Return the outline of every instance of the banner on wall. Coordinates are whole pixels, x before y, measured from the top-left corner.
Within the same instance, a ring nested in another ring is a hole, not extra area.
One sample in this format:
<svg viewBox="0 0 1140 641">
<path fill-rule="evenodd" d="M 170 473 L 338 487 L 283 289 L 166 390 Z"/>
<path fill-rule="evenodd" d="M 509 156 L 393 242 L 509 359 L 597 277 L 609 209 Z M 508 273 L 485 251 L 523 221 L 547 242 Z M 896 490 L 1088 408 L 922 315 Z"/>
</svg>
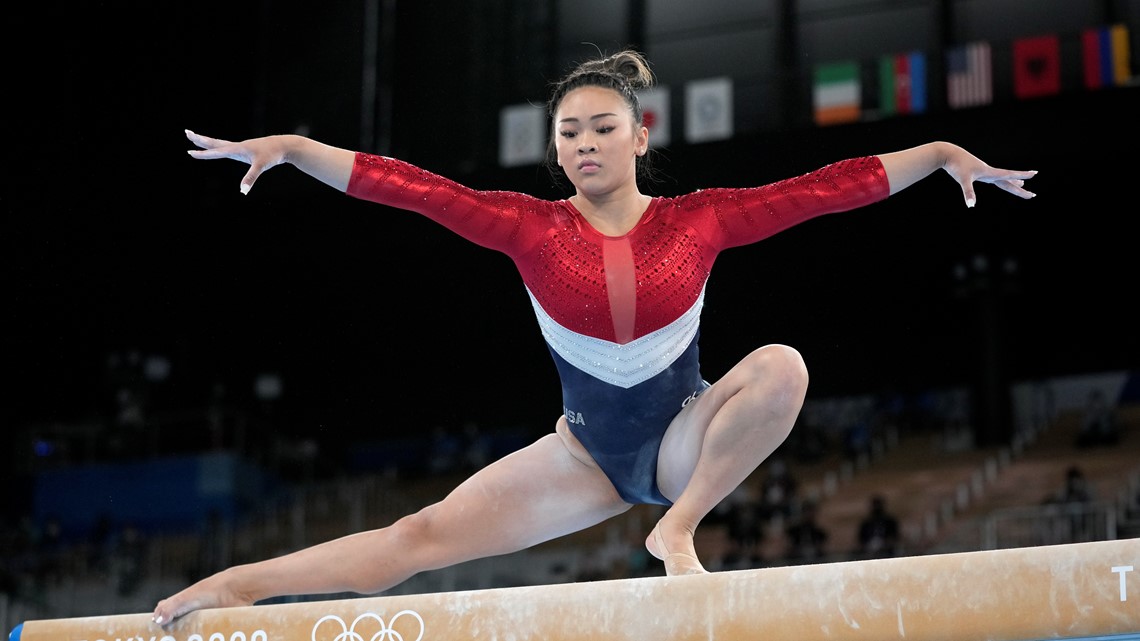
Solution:
<svg viewBox="0 0 1140 641">
<path fill-rule="evenodd" d="M 502 167 L 512 167 L 540 163 L 544 157 L 547 140 L 545 132 L 545 111 L 542 107 L 526 103 L 504 106 L 500 112 L 500 131 L 499 162 Z"/>
<path fill-rule="evenodd" d="M 733 83 L 731 78 L 721 77 L 688 82 L 685 88 L 685 140 L 690 143 L 697 143 L 728 139 L 733 136 Z"/>
</svg>

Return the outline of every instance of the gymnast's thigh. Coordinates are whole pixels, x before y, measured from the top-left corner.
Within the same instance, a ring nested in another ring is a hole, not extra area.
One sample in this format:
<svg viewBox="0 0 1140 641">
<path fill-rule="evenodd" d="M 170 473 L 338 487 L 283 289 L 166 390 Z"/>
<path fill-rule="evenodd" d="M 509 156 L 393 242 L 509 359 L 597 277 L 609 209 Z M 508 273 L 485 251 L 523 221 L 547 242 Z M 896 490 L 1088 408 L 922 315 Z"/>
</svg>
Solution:
<svg viewBox="0 0 1140 641">
<path fill-rule="evenodd" d="M 724 382 L 732 376 L 731 370 L 724 378 L 708 387 L 683 407 L 670 423 L 663 436 L 658 456 L 657 479 L 658 488 L 665 497 L 675 502 L 687 486 L 699 460 L 710 423 L 727 400 L 724 390 L 730 386 Z"/>
<path fill-rule="evenodd" d="M 433 509 L 433 520 L 439 521 L 444 531 L 464 532 L 469 536 L 482 531 L 491 533 L 485 552 L 504 553 L 521 549 L 589 527 L 628 510 L 632 506 L 622 500 L 606 476 L 598 467 L 585 464 L 568 449 L 566 443 L 556 434 L 548 434 L 532 444 L 508 455 L 480 470 L 460 485 Z"/>
</svg>

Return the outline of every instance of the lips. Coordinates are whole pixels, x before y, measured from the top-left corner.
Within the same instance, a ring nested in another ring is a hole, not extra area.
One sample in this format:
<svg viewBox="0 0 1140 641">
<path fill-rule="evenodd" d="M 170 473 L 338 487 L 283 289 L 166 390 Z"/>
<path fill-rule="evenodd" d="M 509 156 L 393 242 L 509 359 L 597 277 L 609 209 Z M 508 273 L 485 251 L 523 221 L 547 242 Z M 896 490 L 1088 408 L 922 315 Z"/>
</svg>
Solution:
<svg viewBox="0 0 1140 641">
<path fill-rule="evenodd" d="M 590 160 L 584 160 L 578 164 L 578 170 L 584 170 L 595 169 L 601 166 L 597 162 Z"/>
</svg>

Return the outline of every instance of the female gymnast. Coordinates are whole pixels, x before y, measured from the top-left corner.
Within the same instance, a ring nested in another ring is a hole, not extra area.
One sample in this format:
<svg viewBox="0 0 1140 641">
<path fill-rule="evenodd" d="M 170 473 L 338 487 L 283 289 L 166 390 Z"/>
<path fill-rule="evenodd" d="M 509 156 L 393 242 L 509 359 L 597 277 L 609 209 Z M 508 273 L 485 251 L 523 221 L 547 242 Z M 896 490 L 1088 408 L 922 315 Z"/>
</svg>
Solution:
<svg viewBox="0 0 1140 641">
<path fill-rule="evenodd" d="M 263 172 L 285 162 L 350 196 L 425 215 L 472 242 L 509 255 L 519 272 L 561 380 L 564 408 L 551 433 L 476 472 L 441 501 L 380 529 L 357 533 L 268 560 L 235 566 L 208 577 L 157 603 L 152 620 L 163 626 L 196 609 L 249 605 L 274 596 L 351 592 L 375 595 L 416 574 L 478 558 L 511 553 L 594 525 L 643 503 L 668 506 L 644 542 L 669 575 L 703 573 L 692 539 L 701 520 L 787 438 L 804 401 L 809 377 L 800 353 L 785 344 L 756 348 L 711 385 L 702 377 L 698 355 L 699 321 L 705 286 L 717 254 L 728 248 L 753 243 L 813 217 L 876 203 L 942 168 L 959 184 L 968 207 L 975 206 L 974 182 L 989 183 L 1024 199 L 1035 196 L 1023 184 L 1037 172 L 995 169 L 953 143 L 933 142 L 901 151 L 843 160 L 804 175 L 755 188 L 702 190 L 676 197 L 651 197 L 640 192 L 637 180 L 650 143 L 636 92 L 653 84 L 653 73 L 643 55 L 628 50 L 582 63 L 554 85 L 548 105 L 552 135 L 548 156 L 573 184 L 573 196 L 553 202 L 514 192 L 473 190 L 397 159 L 336 148 L 293 134 L 231 142 L 186 131 L 194 159 L 235 159 L 251 165 L 239 186 L 247 194 Z"/>
</svg>

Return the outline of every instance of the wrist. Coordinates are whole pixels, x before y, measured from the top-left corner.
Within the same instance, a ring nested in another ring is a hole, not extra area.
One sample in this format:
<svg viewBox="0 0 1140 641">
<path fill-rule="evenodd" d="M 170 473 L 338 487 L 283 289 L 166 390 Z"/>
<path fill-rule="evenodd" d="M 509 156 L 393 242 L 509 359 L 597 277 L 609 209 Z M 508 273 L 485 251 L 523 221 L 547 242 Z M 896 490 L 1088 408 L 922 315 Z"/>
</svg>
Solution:
<svg viewBox="0 0 1140 641">
<path fill-rule="evenodd" d="M 276 136 L 281 148 L 281 157 L 284 163 L 295 164 L 295 161 L 299 156 L 306 140 L 303 136 L 292 134 L 284 134 Z"/>
<path fill-rule="evenodd" d="M 258 564 L 236 565 L 228 568 L 219 573 L 218 577 L 221 581 L 223 591 L 229 594 L 239 602 L 252 604 L 264 599 L 270 598 L 276 595 L 267 593 L 257 587 L 259 583 L 257 576 L 259 572 Z"/>
</svg>

